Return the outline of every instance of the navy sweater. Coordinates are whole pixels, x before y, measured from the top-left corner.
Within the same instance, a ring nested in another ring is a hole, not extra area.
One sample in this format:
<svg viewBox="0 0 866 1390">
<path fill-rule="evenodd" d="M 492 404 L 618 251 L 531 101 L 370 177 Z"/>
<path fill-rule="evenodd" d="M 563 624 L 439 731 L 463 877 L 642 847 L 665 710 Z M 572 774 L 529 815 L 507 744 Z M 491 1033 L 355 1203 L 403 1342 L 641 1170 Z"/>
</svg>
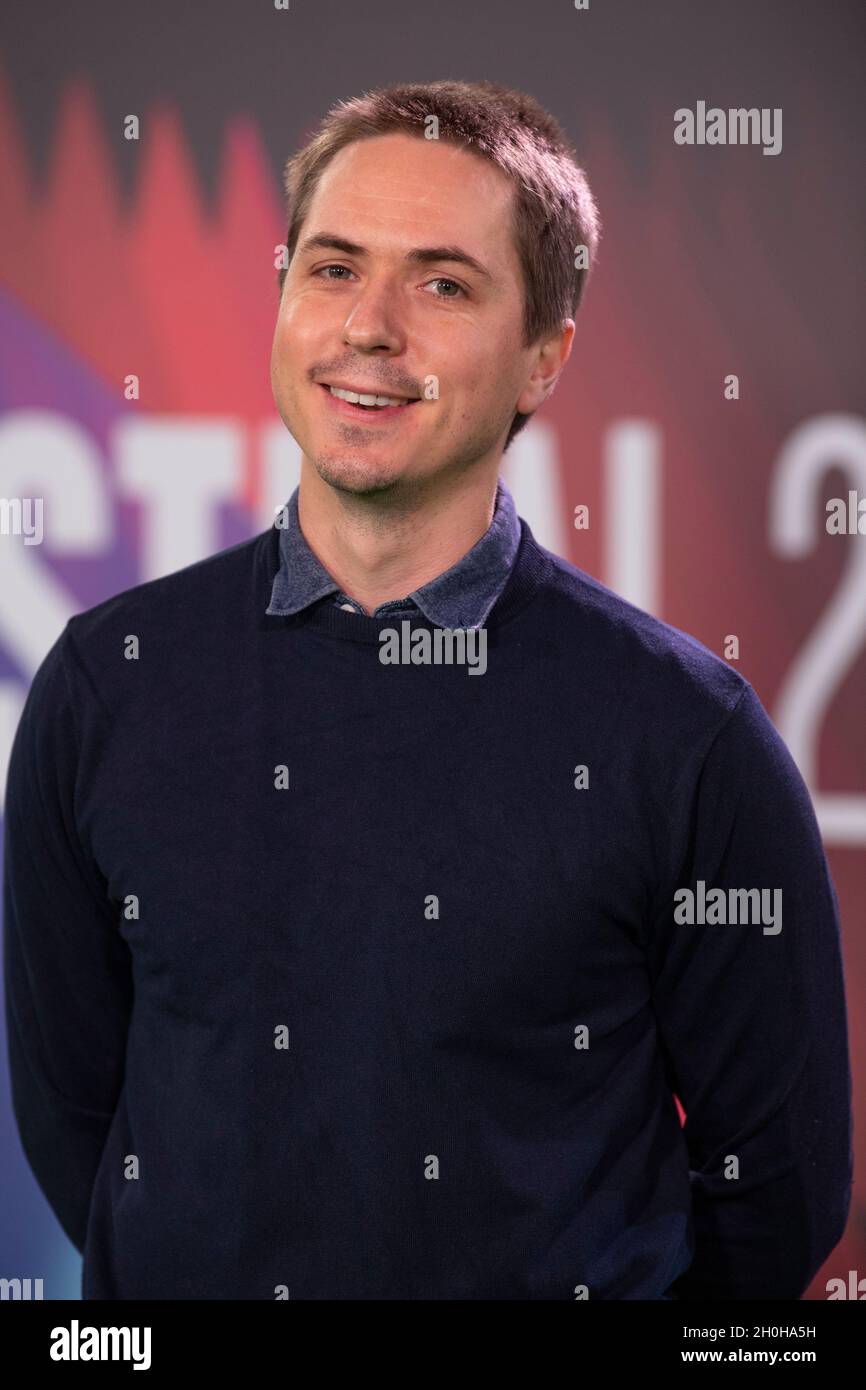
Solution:
<svg viewBox="0 0 866 1390">
<path fill-rule="evenodd" d="M 378 660 L 383 619 L 342 611 L 326 599 L 291 617 L 265 615 L 278 562 L 276 529 L 73 617 L 35 675 L 12 751 L 5 816 L 4 951 L 9 1056 L 15 1110 L 25 1153 L 64 1229 L 82 1253 L 85 1298 L 585 1299 L 798 1297 L 843 1232 L 851 1186 L 851 1091 L 837 906 L 808 792 L 749 682 L 695 640 L 646 614 L 538 545 L 524 521 L 513 573 L 487 621 L 487 671 L 473 680 L 461 665 L 393 665 Z M 781 889 L 780 930 L 751 921 L 679 922 L 680 890 Z"/>
</svg>

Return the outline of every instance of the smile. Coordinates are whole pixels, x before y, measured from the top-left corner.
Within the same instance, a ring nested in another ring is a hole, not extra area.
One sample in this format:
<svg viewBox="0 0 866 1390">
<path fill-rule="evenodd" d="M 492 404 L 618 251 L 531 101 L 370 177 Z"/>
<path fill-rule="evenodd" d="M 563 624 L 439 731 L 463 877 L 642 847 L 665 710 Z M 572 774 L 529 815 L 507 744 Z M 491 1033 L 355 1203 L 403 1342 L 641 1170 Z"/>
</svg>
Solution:
<svg viewBox="0 0 866 1390">
<path fill-rule="evenodd" d="M 360 393 L 318 383 L 324 393 L 331 408 L 346 418 L 351 418 L 357 421 L 363 419 L 367 422 L 392 421 L 406 413 L 408 408 L 418 403 L 418 400 L 407 400 L 382 394 Z"/>
</svg>

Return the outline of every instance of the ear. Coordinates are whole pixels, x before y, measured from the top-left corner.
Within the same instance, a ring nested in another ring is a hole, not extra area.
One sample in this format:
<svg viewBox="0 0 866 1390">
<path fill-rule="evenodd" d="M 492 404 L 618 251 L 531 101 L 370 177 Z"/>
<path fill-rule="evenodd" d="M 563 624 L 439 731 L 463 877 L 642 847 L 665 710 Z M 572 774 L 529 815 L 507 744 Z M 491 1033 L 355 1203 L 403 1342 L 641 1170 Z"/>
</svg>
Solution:
<svg viewBox="0 0 866 1390">
<path fill-rule="evenodd" d="M 539 343 L 532 351 L 530 374 L 516 403 L 516 411 L 522 414 L 532 414 L 550 394 L 570 355 L 576 323 L 570 318 L 563 321 L 563 328 Z"/>
</svg>

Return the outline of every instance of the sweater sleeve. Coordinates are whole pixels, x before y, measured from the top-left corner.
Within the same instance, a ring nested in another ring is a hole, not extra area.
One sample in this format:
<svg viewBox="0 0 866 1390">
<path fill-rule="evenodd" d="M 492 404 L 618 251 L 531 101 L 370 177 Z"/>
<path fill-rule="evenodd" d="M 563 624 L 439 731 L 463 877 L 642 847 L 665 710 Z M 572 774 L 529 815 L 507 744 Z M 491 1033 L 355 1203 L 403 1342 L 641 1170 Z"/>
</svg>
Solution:
<svg viewBox="0 0 866 1390">
<path fill-rule="evenodd" d="M 837 901 L 809 794 L 792 756 L 748 683 L 705 757 L 698 779 L 673 798 L 673 813 L 684 833 L 685 850 L 676 878 L 660 895 L 647 947 L 660 1041 L 672 1086 L 686 1113 L 684 1136 L 689 1156 L 694 1242 L 694 1261 L 670 1290 L 679 1299 L 798 1299 L 843 1234 L 850 1203 L 852 1179 L 851 1079 Z M 684 922 L 683 888 L 709 895 L 712 889 L 748 889 L 764 889 L 762 920 L 744 913 L 701 924 Z"/>
<path fill-rule="evenodd" d="M 13 743 L 6 785 L 3 854 L 3 944 L 5 1008 L 12 1104 L 24 1152 L 42 1191 L 77 1250 L 83 1251 L 91 1195 L 97 1169 L 122 1084 L 127 1031 L 132 1001 L 130 952 L 118 929 L 119 911 L 108 898 L 104 879 L 80 838 L 76 823 L 76 789 L 81 775 L 79 733 L 73 696 L 75 663 L 68 626 L 45 657 L 32 682 Z"/>
</svg>

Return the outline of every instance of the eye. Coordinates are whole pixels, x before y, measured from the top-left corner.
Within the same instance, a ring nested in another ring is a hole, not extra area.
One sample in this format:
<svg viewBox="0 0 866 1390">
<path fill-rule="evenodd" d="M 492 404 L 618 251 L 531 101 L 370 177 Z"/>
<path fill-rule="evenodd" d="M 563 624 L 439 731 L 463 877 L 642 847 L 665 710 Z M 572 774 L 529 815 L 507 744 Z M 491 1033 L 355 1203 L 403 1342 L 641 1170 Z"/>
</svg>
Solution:
<svg viewBox="0 0 866 1390">
<path fill-rule="evenodd" d="M 344 277 L 353 274 L 348 268 L 338 263 L 330 263 L 312 272 L 314 278 L 324 278 L 333 282 L 339 283 Z M 466 294 L 465 289 L 455 281 L 448 277 L 438 277 L 428 284 L 450 286 L 452 291 L 457 291 L 456 295 L 450 292 L 445 294 L 437 293 L 434 297 L 446 299 L 453 298 Z M 345 273 L 340 275 L 330 275 L 331 271 Z"/>
<path fill-rule="evenodd" d="M 443 284 L 451 286 L 461 294 L 465 294 L 464 289 L 457 282 L 445 277 L 439 277 L 428 283 L 441 285 Z M 452 298 L 456 296 L 450 294 L 446 295 L 440 295 L 438 294 L 434 297 L 445 298 Z"/>
<path fill-rule="evenodd" d="M 339 264 L 330 264 L 319 268 L 319 269 L 313 272 L 314 276 L 322 276 L 323 272 L 331 271 L 332 270 L 343 271 L 350 275 L 347 267 Z M 326 278 L 331 279 L 336 277 L 327 276 Z"/>
</svg>

